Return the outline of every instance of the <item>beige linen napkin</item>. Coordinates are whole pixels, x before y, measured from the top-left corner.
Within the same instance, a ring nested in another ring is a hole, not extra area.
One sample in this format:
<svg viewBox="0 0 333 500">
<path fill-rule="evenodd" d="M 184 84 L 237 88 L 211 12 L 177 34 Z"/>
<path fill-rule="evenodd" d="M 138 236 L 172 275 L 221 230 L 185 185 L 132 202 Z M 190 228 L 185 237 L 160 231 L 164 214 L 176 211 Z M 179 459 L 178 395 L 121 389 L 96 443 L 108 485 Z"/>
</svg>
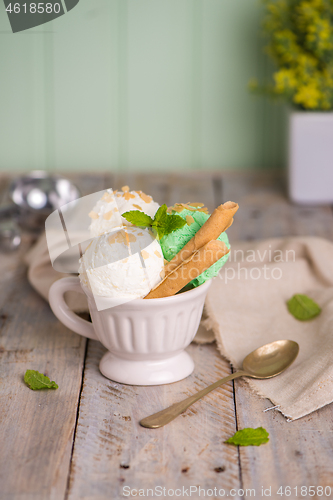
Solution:
<svg viewBox="0 0 333 500">
<path fill-rule="evenodd" d="M 275 340 L 288 339 L 297 341 L 300 346 L 299 356 L 287 371 L 275 378 L 263 381 L 245 378 L 256 393 L 271 400 L 283 414 L 291 419 L 297 419 L 333 401 L 333 243 L 318 238 L 296 237 L 233 244 L 229 261 L 213 281 L 208 293 L 203 319 L 195 340 L 199 342 L 211 342 L 216 338 L 219 351 L 237 368 L 241 368 L 243 358 L 255 348 Z M 45 237 L 43 236 L 25 258 L 29 266 L 28 277 L 33 287 L 46 299 L 51 285 L 55 280 L 65 276 L 53 270 L 48 254 Z M 303 293 L 314 299 L 322 308 L 321 315 L 310 321 L 302 322 L 294 318 L 287 310 L 286 303 L 295 293 Z M 88 311 L 84 295 L 68 292 L 67 303 L 75 312 Z"/>
<path fill-rule="evenodd" d="M 207 328 L 207 341 L 211 340 L 212 332 L 216 338 L 219 350 L 236 368 L 241 368 L 244 357 L 253 350 L 262 345 L 280 339 L 290 339 L 298 342 L 300 349 L 298 357 L 292 366 L 278 377 L 267 380 L 246 379 L 251 388 L 260 395 L 270 399 L 274 405 L 279 405 L 279 411 L 292 420 L 297 419 L 333 401 L 333 243 L 317 238 L 305 237 L 275 239 L 258 242 L 241 243 L 233 245 L 229 261 L 212 283 L 206 301 L 206 318 L 201 326 L 198 341 L 205 342 L 203 326 Z M 322 308 L 321 315 L 309 321 L 298 321 L 287 310 L 286 301 L 297 293 L 306 294 L 317 302 Z"/>
<path fill-rule="evenodd" d="M 51 263 L 47 246 L 45 232 L 26 255 L 24 260 L 28 266 L 28 280 L 35 290 L 46 300 L 48 300 L 48 293 L 51 286 L 55 281 L 63 277 L 70 276 L 67 274 L 59 273 L 53 269 Z M 88 306 L 86 297 L 84 295 L 73 292 L 66 292 L 65 297 L 66 302 L 71 309 L 77 313 L 84 312 L 88 312 Z"/>
</svg>

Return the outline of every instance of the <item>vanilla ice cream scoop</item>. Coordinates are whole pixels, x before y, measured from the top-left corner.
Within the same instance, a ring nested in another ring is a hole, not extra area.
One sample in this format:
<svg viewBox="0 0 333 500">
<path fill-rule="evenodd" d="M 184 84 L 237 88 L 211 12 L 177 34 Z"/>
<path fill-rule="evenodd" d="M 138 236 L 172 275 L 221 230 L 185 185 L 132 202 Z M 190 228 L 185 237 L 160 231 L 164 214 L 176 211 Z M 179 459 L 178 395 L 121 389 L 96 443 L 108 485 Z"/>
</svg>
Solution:
<svg viewBox="0 0 333 500">
<path fill-rule="evenodd" d="M 92 291 L 98 307 L 98 297 L 106 297 L 125 301 L 146 296 L 152 288 L 160 282 L 164 276 L 164 260 L 160 244 L 149 229 L 142 229 L 135 227 L 121 227 L 115 229 L 111 232 L 95 237 L 89 245 L 81 258 L 79 271 L 81 283 Z"/>
<path fill-rule="evenodd" d="M 120 191 L 112 191 L 112 189 L 108 189 L 89 214 L 92 221 L 89 227 L 92 237 L 97 236 L 102 234 L 122 225 L 131 226 L 131 225 L 125 218 L 121 217 L 121 214 L 133 210 L 138 210 L 142 211 L 153 218 L 159 207 L 158 203 L 154 202 L 151 196 L 147 195 L 141 191 L 129 191 L 128 186 L 124 186 Z"/>
</svg>

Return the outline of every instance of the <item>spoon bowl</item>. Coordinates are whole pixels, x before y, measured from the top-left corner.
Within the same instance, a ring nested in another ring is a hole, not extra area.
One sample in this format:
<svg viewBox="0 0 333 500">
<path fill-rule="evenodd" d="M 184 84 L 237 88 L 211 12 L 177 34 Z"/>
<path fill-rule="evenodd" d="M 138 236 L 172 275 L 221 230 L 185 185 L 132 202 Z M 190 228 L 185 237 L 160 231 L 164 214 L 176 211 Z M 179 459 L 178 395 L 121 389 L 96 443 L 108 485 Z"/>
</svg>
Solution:
<svg viewBox="0 0 333 500">
<path fill-rule="evenodd" d="M 296 342 L 289 340 L 279 340 L 260 347 L 247 355 L 243 362 L 243 369 L 249 377 L 261 379 L 266 378 L 271 378 L 281 373 L 289 367 L 297 357 L 299 350 L 299 346 Z"/>
<path fill-rule="evenodd" d="M 271 378 L 281 373 L 285 370 L 293 363 L 297 356 L 299 351 L 299 346 L 296 342 L 289 340 L 279 340 L 260 347 L 248 354 L 243 361 L 243 369 L 233 373 L 226 377 L 219 380 L 186 399 L 154 414 L 141 420 L 140 423 L 143 427 L 152 428 L 158 428 L 163 426 L 175 419 L 179 415 L 185 411 L 188 407 L 216 388 L 229 381 L 239 377 L 246 376 L 253 378 L 260 379 Z"/>
</svg>

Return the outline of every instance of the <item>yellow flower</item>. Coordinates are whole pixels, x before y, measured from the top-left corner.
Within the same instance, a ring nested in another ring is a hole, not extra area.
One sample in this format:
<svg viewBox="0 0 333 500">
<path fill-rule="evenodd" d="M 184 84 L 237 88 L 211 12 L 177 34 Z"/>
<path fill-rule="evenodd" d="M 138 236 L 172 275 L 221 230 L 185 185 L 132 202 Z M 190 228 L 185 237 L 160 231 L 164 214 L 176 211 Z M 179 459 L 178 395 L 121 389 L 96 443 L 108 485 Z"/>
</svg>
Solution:
<svg viewBox="0 0 333 500">
<path fill-rule="evenodd" d="M 299 87 L 293 99 L 295 103 L 299 104 L 306 109 L 315 109 L 318 107 L 320 100 L 323 96 L 319 89 L 317 87 L 315 83 L 304 85 Z"/>
<path fill-rule="evenodd" d="M 297 60 L 299 56 L 299 48 L 297 44 L 297 38 L 295 34 L 289 29 L 278 31 L 273 34 L 273 43 L 271 47 L 276 55 L 282 62 L 287 63 L 291 63 Z"/>
<path fill-rule="evenodd" d="M 275 61 L 277 68 L 273 75 L 273 84 L 262 86 L 261 90 L 272 95 L 282 95 L 304 109 L 333 109 L 333 0 L 264 0 L 266 7 L 266 15 L 263 27 L 268 39 L 266 51 Z M 253 91 L 259 91 L 261 87 L 251 82 L 250 87 Z"/>
<path fill-rule="evenodd" d="M 275 87 L 276 91 L 279 93 L 283 93 L 292 89 L 296 89 L 298 82 L 295 73 L 295 71 L 291 69 L 282 69 L 277 72 L 274 73 Z"/>
<path fill-rule="evenodd" d="M 324 85 L 328 87 L 329 88 L 333 88 L 333 69 L 332 67 L 330 72 L 327 68 L 325 69 L 324 69 L 322 73 L 322 77 L 324 81 Z"/>
</svg>

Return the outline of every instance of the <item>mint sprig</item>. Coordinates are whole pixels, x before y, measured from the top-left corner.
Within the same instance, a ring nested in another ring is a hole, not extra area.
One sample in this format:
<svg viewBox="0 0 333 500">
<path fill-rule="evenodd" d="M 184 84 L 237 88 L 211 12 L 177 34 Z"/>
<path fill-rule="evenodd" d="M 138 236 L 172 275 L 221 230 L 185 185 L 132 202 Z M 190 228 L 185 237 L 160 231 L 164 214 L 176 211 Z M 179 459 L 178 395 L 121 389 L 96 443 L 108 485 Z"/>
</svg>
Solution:
<svg viewBox="0 0 333 500">
<path fill-rule="evenodd" d="M 251 428 L 246 428 L 238 431 L 231 437 L 224 443 L 232 444 L 238 446 L 258 446 L 265 443 L 269 442 L 269 433 L 262 427 L 255 428 L 257 429 Z"/>
<path fill-rule="evenodd" d="M 287 302 L 287 306 L 290 313 L 297 319 L 301 321 L 305 321 L 310 320 L 314 318 L 320 314 L 321 309 L 317 303 L 307 296 L 302 294 L 296 294 Z"/>
<path fill-rule="evenodd" d="M 155 215 L 154 219 L 142 212 L 138 210 L 126 212 L 121 215 L 129 222 L 136 226 L 143 227 L 151 227 L 157 236 L 159 240 L 164 236 L 169 234 L 174 231 L 181 228 L 186 224 L 186 220 L 184 220 L 181 216 L 175 215 L 171 215 L 167 213 L 167 205 L 163 204 L 157 211 Z"/>
<path fill-rule="evenodd" d="M 58 386 L 54 381 L 50 381 L 49 377 L 46 376 L 34 370 L 27 370 L 24 376 L 24 381 L 29 388 L 33 390 L 50 389 L 56 389 L 59 387 Z"/>
<path fill-rule="evenodd" d="M 148 215 L 143 212 L 138 210 L 133 210 L 135 211 L 131 211 L 123 213 L 122 216 L 123 217 L 129 222 L 136 226 L 143 227 L 151 227 L 153 223 L 153 219 Z"/>
</svg>

